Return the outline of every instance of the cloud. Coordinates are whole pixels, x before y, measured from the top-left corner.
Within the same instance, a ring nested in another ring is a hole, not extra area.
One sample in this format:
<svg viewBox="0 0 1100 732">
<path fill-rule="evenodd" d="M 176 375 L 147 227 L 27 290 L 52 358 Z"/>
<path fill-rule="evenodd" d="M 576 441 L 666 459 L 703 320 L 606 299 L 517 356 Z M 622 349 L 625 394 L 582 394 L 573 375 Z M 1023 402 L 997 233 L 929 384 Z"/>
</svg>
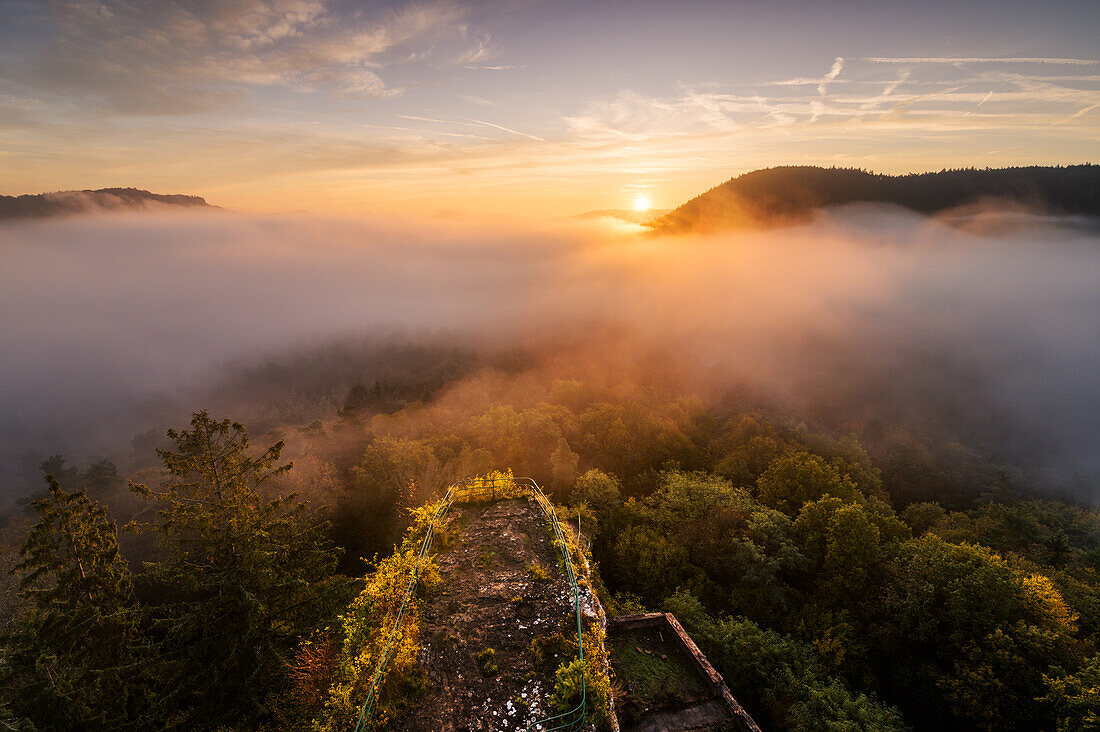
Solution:
<svg viewBox="0 0 1100 732">
<path fill-rule="evenodd" d="M 488 38 L 472 36 L 464 6 L 445 0 L 388 10 L 376 4 L 339 4 L 332 0 L 229 0 L 214 3 L 194 0 L 144 4 L 130 0 L 58 0 L 40 23 L 45 38 L 17 57 L 4 76 L 28 89 L 51 92 L 113 114 L 174 114 L 199 113 L 236 103 L 252 88 L 276 87 L 303 93 L 318 92 L 384 96 L 400 93 L 379 75 L 381 70 L 408 63 L 427 63 L 439 67 L 496 57 L 500 52 L 488 46 Z"/>
<path fill-rule="evenodd" d="M 1100 107 L 1100 102 L 1099 102 L 1083 108 L 1071 115 L 1071 118 L 1076 118 L 1084 115 Z"/>
<path fill-rule="evenodd" d="M 482 106 L 496 106 L 496 102 L 493 101 L 480 96 L 468 94 L 459 94 L 460 98 L 468 102 Z"/>
<path fill-rule="evenodd" d="M 867 57 L 862 60 L 874 63 L 901 64 L 1040 64 L 1084 66 L 1100 65 L 1100 60 L 1039 57 L 1007 57 L 1003 58 L 991 57 Z"/>
<path fill-rule="evenodd" d="M 829 71 L 822 79 L 817 87 L 818 96 L 825 96 L 828 83 L 836 79 L 842 71 L 844 64 L 844 59 L 837 56 Z"/>
<path fill-rule="evenodd" d="M 896 79 L 888 83 L 883 90 L 882 96 L 888 96 L 894 93 L 898 87 L 909 79 L 911 72 L 909 69 L 904 69 Z"/>
<path fill-rule="evenodd" d="M 1029 73 L 1024 66 L 1030 59 L 1000 59 L 998 65 L 1008 69 L 993 71 L 975 66 L 944 67 L 942 63 L 921 64 L 922 59 L 910 58 L 900 74 L 884 74 L 878 60 L 837 58 L 823 78 L 802 77 L 755 83 L 743 83 L 702 90 L 686 87 L 680 96 L 651 97 L 634 91 L 622 92 L 615 98 L 588 104 L 582 112 L 564 118 L 577 137 L 595 140 L 628 140 L 632 142 L 700 136 L 742 138 L 747 132 L 779 129 L 794 135 L 828 125 L 830 135 L 872 135 L 882 130 L 904 128 L 911 134 L 972 130 L 999 131 L 1037 130 L 1070 124 L 1100 102 L 1100 91 L 1094 84 L 1097 78 L 1075 74 Z M 997 111 L 975 114 L 990 98 L 991 89 L 996 91 Z"/>
<path fill-rule="evenodd" d="M 499 57 L 502 53 L 501 49 L 491 46 L 491 37 L 487 36 L 476 41 L 475 45 L 465 50 L 450 61 L 450 65 L 471 68 L 493 68 L 482 65 L 487 62 Z"/>
</svg>

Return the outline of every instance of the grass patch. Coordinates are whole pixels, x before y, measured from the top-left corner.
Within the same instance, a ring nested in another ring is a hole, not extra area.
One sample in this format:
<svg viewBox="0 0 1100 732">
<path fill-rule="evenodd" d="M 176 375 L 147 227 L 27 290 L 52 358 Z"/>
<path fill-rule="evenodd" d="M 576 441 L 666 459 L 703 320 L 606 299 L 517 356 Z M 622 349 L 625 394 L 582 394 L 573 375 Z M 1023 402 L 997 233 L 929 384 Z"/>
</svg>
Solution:
<svg viewBox="0 0 1100 732">
<path fill-rule="evenodd" d="M 622 702 L 623 715 L 631 721 L 638 721 L 638 716 L 644 708 L 678 708 L 687 701 L 707 694 L 707 688 L 698 671 L 671 640 L 661 643 L 650 633 L 643 631 L 630 631 L 614 637 L 610 644 L 612 663 L 616 678 L 625 687 L 626 693 Z"/>
<path fill-rule="evenodd" d="M 483 570 L 492 567 L 496 565 L 496 553 L 494 549 L 487 545 L 483 545 L 479 550 L 478 555 L 473 562 L 476 568 Z"/>
<path fill-rule="evenodd" d="M 551 578 L 550 572 L 541 564 L 537 562 L 526 566 L 526 570 L 535 581 L 545 582 L 550 580 Z"/>
<path fill-rule="evenodd" d="M 534 666 L 539 669 L 547 659 L 558 657 L 566 657 L 575 655 L 577 649 L 575 639 L 571 639 L 562 633 L 550 636 L 537 636 L 530 641 L 529 648 Z"/>
<path fill-rule="evenodd" d="M 499 671 L 496 661 L 496 654 L 494 649 L 490 647 L 483 650 L 476 655 L 476 660 L 483 676 L 487 678 L 496 675 Z"/>
</svg>

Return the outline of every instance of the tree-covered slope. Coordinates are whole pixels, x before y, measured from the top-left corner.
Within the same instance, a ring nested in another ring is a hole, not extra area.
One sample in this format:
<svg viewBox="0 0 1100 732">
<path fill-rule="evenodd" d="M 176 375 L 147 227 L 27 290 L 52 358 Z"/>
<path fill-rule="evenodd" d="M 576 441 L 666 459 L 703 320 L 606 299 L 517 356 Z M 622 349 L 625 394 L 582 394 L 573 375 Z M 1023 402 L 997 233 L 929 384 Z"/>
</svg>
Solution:
<svg viewBox="0 0 1100 732">
<path fill-rule="evenodd" d="M 778 167 L 755 171 L 732 179 L 691 200 L 648 224 L 655 229 L 664 232 L 708 231 L 741 226 L 778 225 L 801 221 L 818 208 L 857 202 L 887 203 L 929 214 L 990 200 L 1051 212 L 1100 216 L 1100 165 L 1076 165 L 1054 167 L 1024 167 L 997 169 L 964 169 L 896 176 L 882 175 L 855 169 L 796 166 Z"/>
<path fill-rule="evenodd" d="M 97 190 L 65 191 L 15 196 L 0 196 L 0 221 L 12 219 L 44 218 L 62 215 L 143 210 L 159 208 L 215 209 L 201 197 L 176 194 L 157 194 L 134 188 L 106 188 Z"/>
</svg>

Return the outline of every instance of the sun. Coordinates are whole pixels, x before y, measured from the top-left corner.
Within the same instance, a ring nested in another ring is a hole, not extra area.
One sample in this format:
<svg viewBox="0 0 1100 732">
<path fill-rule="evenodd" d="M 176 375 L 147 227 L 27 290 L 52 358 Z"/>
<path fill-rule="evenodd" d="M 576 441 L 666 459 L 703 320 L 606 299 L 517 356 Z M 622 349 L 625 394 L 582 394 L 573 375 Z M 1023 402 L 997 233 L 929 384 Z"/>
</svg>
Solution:
<svg viewBox="0 0 1100 732">
<path fill-rule="evenodd" d="M 634 211 L 647 211 L 650 207 L 650 202 L 648 197 L 643 195 L 644 196 L 637 196 L 634 201 Z"/>
</svg>

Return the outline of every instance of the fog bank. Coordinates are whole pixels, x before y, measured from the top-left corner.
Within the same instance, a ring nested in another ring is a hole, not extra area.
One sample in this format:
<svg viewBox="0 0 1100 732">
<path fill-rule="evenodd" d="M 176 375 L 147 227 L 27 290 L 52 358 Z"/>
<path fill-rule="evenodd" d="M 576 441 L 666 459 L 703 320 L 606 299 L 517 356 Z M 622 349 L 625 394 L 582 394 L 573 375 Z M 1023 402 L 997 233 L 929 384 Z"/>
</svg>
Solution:
<svg viewBox="0 0 1100 732">
<path fill-rule="evenodd" d="M 10 486 L 22 453 L 65 453 L 72 461 L 124 446 L 138 430 L 167 427 L 165 415 L 230 404 L 190 403 L 243 365 L 350 352 L 336 345 L 373 342 L 388 334 L 490 351 L 517 345 L 550 359 L 559 342 L 569 342 L 569 358 L 632 380 L 644 376 L 655 353 L 675 365 L 675 386 L 716 400 L 731 389 L 751 388 L 798 416 L 840 424 L 879 417 L 934 430 L 956 420 L 956 433 L 1002 446 L 1012 459 L 1035 465 L 1056 479 L 1100 473 L 1100 262 L 1100 235 L 1088 225 L 1016 213 L 972 212 L 953 225 L 889 208 L 860 206 L 830 211 L 801 227 L 698 237 L 645 237 L 638 228 L 584 222 L 522 228 L 489 223 L 242 216 L 200 213 L 89 216 L 0 226 L 0 471 Z M 240 403 L 272 396 L 240 393 Z"/>
</svg>

